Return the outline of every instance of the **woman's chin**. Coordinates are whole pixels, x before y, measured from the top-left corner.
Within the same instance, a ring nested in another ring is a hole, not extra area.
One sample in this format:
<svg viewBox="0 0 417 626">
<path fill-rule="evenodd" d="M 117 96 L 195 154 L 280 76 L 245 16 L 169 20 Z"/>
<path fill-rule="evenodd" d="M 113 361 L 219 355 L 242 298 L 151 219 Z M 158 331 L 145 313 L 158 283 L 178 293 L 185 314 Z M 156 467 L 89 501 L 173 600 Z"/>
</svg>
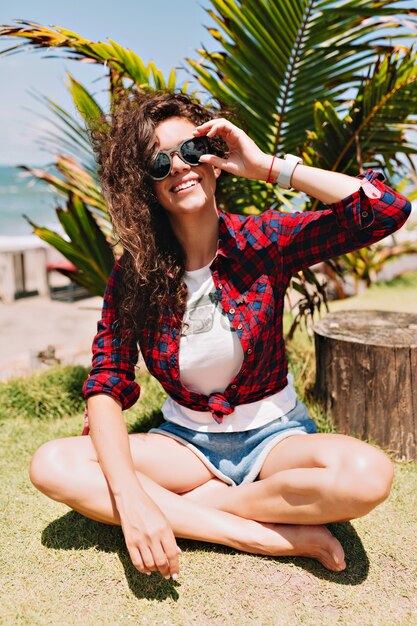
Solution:
<svg viewBox="0 0 417 626">
<path fill-rule="evenodd" d="M 178 213 L 182 213 L 186 214 L 204 212 L 210 210 L 210 204 L 205 194 L 200 193 L 200 194 L 190 195 L 179 198 L 171 205 L 171 211 Z"/>
</svg>

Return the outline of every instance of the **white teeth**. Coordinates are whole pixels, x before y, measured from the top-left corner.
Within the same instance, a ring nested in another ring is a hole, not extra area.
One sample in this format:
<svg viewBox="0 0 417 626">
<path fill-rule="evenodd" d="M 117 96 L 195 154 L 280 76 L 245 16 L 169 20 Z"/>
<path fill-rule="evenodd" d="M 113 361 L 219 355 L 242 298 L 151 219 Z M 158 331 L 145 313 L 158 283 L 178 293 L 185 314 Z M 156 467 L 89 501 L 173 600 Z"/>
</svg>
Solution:
<svg viewBox="0 0 417 626">
<path fill-rule="evenodd" d="M 182 183 L 175 187 L 174 186 L 173 192 L 176 193 L 184 189 L 186 189 L 195 186 L 198 182 L 198 180 L 194 180 L 196 179 Z"/>
</svg>

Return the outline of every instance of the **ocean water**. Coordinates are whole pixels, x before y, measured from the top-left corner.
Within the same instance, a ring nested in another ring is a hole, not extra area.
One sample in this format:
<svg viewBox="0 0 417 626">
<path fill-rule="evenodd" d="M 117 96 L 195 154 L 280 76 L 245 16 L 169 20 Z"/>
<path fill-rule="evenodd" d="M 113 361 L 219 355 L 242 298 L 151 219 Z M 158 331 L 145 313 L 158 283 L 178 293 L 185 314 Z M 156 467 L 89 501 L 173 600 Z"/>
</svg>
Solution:
<svg viewBox="0 0 417 626">
<path fill-rule="evenodd" d="M 11 166 L 0 165 L 0 236 L 14 236 L 29 235 L 33 233 L 33 229 L 21 214 L 25 214 L 39 226 L 45 226 L 61 233 L 61 228 L 54 208 L 64 204 L 64 200 L 55 193 L 42 181 L 35 181 L 28 173 Z"/>
</svg>

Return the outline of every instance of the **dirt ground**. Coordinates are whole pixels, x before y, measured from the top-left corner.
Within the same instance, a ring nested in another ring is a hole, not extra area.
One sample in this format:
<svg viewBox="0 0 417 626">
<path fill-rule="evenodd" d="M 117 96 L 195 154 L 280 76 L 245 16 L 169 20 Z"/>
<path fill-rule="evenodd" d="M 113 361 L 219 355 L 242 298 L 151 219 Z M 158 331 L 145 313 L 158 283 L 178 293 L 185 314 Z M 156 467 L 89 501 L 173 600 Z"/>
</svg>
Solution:
<svg viewBox="0 0 417 626">
<path fill-rule="evenodd" d="M 0 380 L 7 381 L 10 377 L 25 375 L 46 366 L 44 361 L 50 363 L 59 361 L 63 364 L 79 364 L 88 365 L 91 361 L 91 344 L 96 331 L 96 325 L 100 315 L 102 299 L 98 297 L 87 298 L 73 302 L 56 301 L 44 296 L 34 296 L 20 299 L 8 304 L 0 303 Z"/>
</svg>

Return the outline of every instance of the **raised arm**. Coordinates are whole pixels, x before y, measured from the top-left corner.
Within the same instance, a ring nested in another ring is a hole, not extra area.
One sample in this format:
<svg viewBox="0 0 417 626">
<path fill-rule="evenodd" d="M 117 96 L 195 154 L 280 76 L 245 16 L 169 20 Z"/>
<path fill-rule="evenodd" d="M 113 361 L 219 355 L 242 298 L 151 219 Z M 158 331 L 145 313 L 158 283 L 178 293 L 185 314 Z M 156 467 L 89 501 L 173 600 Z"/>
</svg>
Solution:
<svg viewBox="0 0 417 626">
<path fill-rule="evenodd" d="M 276 252 L 284 257 L 286 270 L 291 274 L 324 260 L 373 244 L 394 232 L 403 225 L 411 211 L 411 204 L 407 199 L 384 184 L 384 176 L 369 169 L 366 174 L 352 179 L 358 186 L 358 190 L 332 204 L 326 209 L 313 212 L 300 212 L 285 214 L 271 210 L 262 215 L 263 227 L 269 239 L 277 248 Z"/>
<path fill-rule="evenodd" d="M 285 214 L 275 211 L 267 211 L 261 216 L 248 219 L 253 227 L 261 229 L 272 246 L 270 258 L 280 255 L 285 258 L 285 270 L 291 274 L 320 261 L 364 247 L 376 242 L 394 232 L 405 222 L 411 211 L 411 204 L 405 197 L 386 186 L 382 175 L 368 170 L 365 175 L 354 177 L 299 164 L 295 167 L 291 179 L 291 186 L 329 205 L 328 209 L 312 212 Z M 203 155 L 200 160 L 238 176 L 260 180 L 276 180 L 281 172 L 285 160 L 263 153 L 244 131 L 225 119 L 215 119 L 200 125 L 195 131 L 195 135 L 221 136 L 230 150 L 225 159 L 214 155 Z"/>
</svg>

